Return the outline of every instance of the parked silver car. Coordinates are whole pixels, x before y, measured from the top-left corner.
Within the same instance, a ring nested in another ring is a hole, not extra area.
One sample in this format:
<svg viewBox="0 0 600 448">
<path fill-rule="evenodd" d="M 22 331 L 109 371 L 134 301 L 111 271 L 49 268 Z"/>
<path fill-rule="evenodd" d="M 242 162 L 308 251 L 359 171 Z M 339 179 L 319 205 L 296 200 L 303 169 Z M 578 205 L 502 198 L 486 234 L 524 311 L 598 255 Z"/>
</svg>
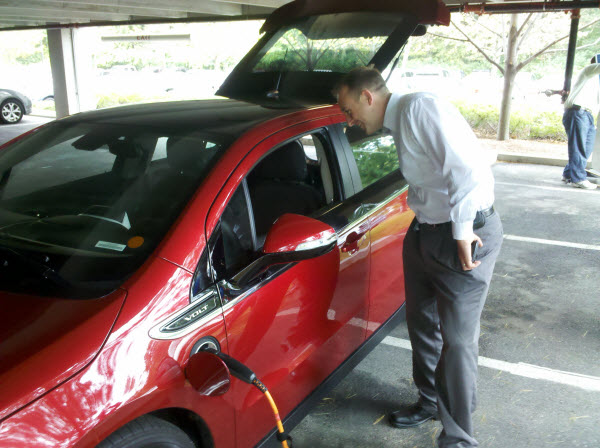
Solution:
<svg viewBox="0 0 600 448">
<path fill-rule="evenodd" d="M 27 96 L 19 92 L 12 90 L 0 88 L 0 123 L 13 124 L 20 122 L 23 117 L 23 115 L 30 114 L 32 109 L 32 102 Z"/>
</svg>

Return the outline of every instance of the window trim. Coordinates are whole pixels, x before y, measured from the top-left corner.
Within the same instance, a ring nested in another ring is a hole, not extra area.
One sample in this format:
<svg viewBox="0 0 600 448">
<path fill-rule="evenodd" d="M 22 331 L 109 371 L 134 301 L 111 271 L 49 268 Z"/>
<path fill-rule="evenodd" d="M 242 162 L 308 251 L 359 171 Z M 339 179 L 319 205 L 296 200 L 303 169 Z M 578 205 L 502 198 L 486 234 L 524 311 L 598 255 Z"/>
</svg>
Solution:
<svg viewBox="0 0 600 448">
<path fill-rule="evenodd" d="M 246 176 L 242 181 L 242 187 L 244 191 L 244 198 L 247 206 L 249 219 L 250 231 L 251 231 L 252 245 L 254 251 L 258 251 L 258 243 L 257 238 L 255 221 L 253 208 Z"/>
</svg>

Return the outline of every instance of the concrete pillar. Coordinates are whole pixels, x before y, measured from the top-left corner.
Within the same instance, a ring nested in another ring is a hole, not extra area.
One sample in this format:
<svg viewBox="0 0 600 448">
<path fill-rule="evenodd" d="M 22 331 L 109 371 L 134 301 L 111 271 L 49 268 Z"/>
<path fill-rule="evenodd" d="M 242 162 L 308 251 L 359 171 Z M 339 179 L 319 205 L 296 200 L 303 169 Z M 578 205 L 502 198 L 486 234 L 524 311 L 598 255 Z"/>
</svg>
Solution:
<svg viewBox="0 0 600 448">
<path fill-rule="evenodd" d="M 90 93 L 90 85 L 93 75 L 92 57 L 90 49 L 85 47 L 89 37 L 88 30 L 73 29 L 48 29 L 47 33 L 54 92 L 56 115 L 58 119 L 81 111 L 95 108 Z"/>
</svg>

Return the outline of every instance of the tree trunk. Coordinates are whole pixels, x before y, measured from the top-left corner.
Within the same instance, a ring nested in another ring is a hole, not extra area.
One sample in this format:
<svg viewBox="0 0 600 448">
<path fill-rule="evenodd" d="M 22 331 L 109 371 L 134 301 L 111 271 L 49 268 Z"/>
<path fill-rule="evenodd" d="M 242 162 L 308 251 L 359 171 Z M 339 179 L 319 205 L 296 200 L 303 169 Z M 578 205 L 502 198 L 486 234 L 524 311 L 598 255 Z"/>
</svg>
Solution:
<svg viewBox="0 0 600 448">
<path fill-rule="evenodd" d="M 497 140 L 505 140 L 509 139 L 510 110 L 511 110 L 512 91 L 516 74 L 516 54 L 517 32 L 517 14 L 511 14 L 510 30 L 508 34 L 507 41 L 504 75 L 504 85 L 501 104 Z"/>
</svg>

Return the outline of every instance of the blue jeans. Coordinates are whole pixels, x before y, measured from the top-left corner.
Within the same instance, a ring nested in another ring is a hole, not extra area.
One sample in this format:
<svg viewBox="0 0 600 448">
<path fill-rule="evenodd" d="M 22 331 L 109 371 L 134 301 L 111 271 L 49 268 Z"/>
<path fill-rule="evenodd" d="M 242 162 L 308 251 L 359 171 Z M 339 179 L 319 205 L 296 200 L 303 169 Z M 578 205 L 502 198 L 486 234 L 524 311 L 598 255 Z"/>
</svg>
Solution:
<svg viewBox="0 0 600 448">
<path fill-rule="evenodd" d="M 576 110 L 571 108 L 564 111 L 563 124 L 565 128 L 568 139 L 568 162 L 563 172 L 563 177 L 569 179 L 573 182 L 580 182 L 587 179 L 587 175 L 585 170 L 587 161 L 592 154 L 596 130 L 594 124 L 594 119 L 590 112 L 583 109 Z"/>
</svg>

